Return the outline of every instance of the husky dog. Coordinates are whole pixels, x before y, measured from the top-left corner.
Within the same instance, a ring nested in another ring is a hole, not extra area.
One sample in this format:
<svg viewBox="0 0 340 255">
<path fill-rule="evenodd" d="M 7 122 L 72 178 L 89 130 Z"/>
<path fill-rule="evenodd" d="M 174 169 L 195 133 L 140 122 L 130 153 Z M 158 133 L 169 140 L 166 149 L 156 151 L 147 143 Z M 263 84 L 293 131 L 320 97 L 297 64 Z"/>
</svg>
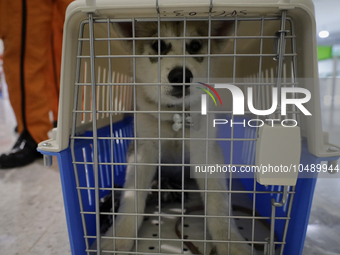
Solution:
<svg viewBox="0 0 340 255">
<path fill-rule="evenodd" d="M 136 111 L 153 111 L 149 113 L 136 113 L 135 117 L 137 138 L 136 147 L 132 141 L 127 158 L 127 163 L 137 163 L 128 165 L 124 188 L 132 190 L 123 192 L 119 209 L 119 214 L 116 219 L 114 236 L 124 238 L 115 240 L 115 251 L 131 251 L 139 228 L 143 220 L 143 216 L 134 216 L 133 213 L 143 214 L 148 191 L 135 191 L 135 189 L 149 189 L 155 174 L 161 156 L 161 162 L 177 164 L 182 164 L 182 140 L 177 138 L 196 136 L 206 138 L 206 119 L 199 114 L 191 116 L 193 128 L 184 127 L 177 131 L 173 128 L 174 120 L 174 112 L 183 110 L 196 105 L 200 108 L 202 90 L 195 88 L 203 85 L 192 84 L 195 86 L 187 85 L 195 78 L 205 78 L 208 74 L 208 57 L 194 56 L 198 54 L 220 53 L 228 41 L 224 39 L 212 40 L 209 44 L 207 39 L 172 39 L 140 40 L 131 41 L 123 43 L 130 54 L 145 55 L 145 57 L 135 57 L 135 76 L 137 83 L 146 83 L 151 85 L 136 85 Z M 222 217 L 207 217 L 207 227 L 212 239 L 220 241 L 214 243 L 217 255 L 227 255 L 230 248 L 230 255 L 247 255 L 252 253 L 249 245 L 231 243 L 235 241 L 245 241 L 238 232 L 234 220 Z M 120 37 L 157 37 L 159 32 L 161 37 L 184 37 L 184 31 L 183 22 L 161 22 L 159 31 L 157 22 L 136 22 L 134 34 L 131 28 L 131 23 L 116 23 L 114 27 Z M 195 178 L 201 191 L 202 199 L 206 201 L 206 215 L 211 216 L 221 216 L 228 215 L 229 209 L 228 193 L 222 192 L 204 192 L 204 190 L 227 190 L 227 182 L 225 178 Z M 213 22 L 210 31 L 208 22 L 202 21 L 186 21 L 186 37 L 213 36 L 228 35 L 234 26 L 232 21 L 223 21 Z M 190 141 L 185 139 L 184 150 L 185 162 L 200 162 L 205 163 L 206 149 L 210 152 L 209 163 L 216 164 L 224 164 L 223 155 L 215 140 L 208 143 L 208 149 L 203 145 L 204 149 L 200 149 L 196 146 L 190 146 Z M 113 241 L 102 244 L 104 250 L 112 249 Z M 216 130 L 212 127 L 208 129 L 209 137 L 216 137 Z M 182 55 L 186 54 L 185 62 L 182 57 L 165 57 L 165 55 Z M 159 83 L 166 83 L 160 86 L 150 84 Z M 228 249 L 228 242 L 220 242 L 229 240 L 230 246 Z M 160 141 L 156 138 L 168 138 Z M 228 237 L 229 223 L 231 231 Z M 211 51 L 207 49 L 210 44 Z M 186 50 L 184 54 L 184 42 Z M 160 51 L 160 57 L 156 56 Z M 107 232 L 112 233 L 112 229 Z"/>
</svg>

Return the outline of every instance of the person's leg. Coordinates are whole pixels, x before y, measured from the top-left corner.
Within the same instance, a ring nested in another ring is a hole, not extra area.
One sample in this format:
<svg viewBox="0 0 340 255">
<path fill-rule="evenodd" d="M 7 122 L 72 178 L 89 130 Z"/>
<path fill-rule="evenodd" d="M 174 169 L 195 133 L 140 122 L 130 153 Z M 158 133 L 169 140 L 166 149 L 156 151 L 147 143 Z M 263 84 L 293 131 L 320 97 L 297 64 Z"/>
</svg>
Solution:
<svg viewBox="0 0 340 255">
<path fill-rule="evenodd" d="M 46 74 L 48 73 L 49 61 L 50 43 L 52 31 L 53 5 L 52 0 L 42 0 L 40 1 L 27 1 L 27 30 L 26 43 L 27 49 L 25 53 L 25 62 L 24 66 L 25 70 L 25 80 L 26 102 L 24 114 L 26 117 L 27 128 L 34 140 L 38 143 L 49 138 L 47 132 L 52 129 L 52 125 L 48 115 L 51 109 L 49 102 L 51 100 L 46 96 L 46 92 L 49 88 Z"/>
<path fill-rule="evenodd" d="M 21 48 L 22 24 L 22 6 L 20 1 L 16 2 L 7 0 L 0 0 L 1 5 L 0 8 L 0 31 L 4 44 L 3 66 L 6 77 L 6 82 L 8 86 L 8 91 L 10 95 L 10 99 L 15 115 L 17 119 L 17 123 L 22 131 L 23 125 L 21 114 L 21 103 L 13 103 L 16 102 L 21 102 L 21 98 L 22 94 L 20 90 L 20 68 Z"/>
<path fill-rule="evenodd" d="M 64 20 L 61 16 L 58 9 L 56 3 L 53 8 L 53 23 L 52 21 L 53 32 L 51 36 L 50 67 L 48 75 L 49 85 L 50 83 L 50 88 L 48 96 L 50 97 L 51 108 L 53 113 L 53 120 L 55 124 L 57 122 L 58 114 L 59 91 L 60 83 L 61 56 L 62 50 L 62 46 L 63 24 Z"/>
<path fill-rule="evenodd" d="M 48 56 L 52 27 L 52 0 L 32 1 L 23 0 L 19 1 L 1 0 L 3 6 L 2 10 L 1 21 L 3 29 L 2 36 L 4 43 L 4 67 L 11 104 L 15 113 L 18 125 L 18 130 L 21 135 L 10 153 L 0 155 L 0 168 L 9 168 L 28 164 L 35 160 L 39 155 L 36 151 L 36 144 L 48 138 L 47 133 L 52 127 L 49 117 L 50 105 L 46 93 L 48 86 L 46 74 L 48 70 Z"/>
<path fill-rule="evenodd" d="M 59 88 L 60 86 L 61 62 L 62 52 L 63 34 L 63 30 L 66 8 L 74 0 L 58 0 L 55 4 L 53 8 L 53 32 L 51 40 L 51 62 L 49 74 L 50 89 L 51 107 L 53 114 L 54 124 L 56 123 L 58 115 Z"/>
</svg>

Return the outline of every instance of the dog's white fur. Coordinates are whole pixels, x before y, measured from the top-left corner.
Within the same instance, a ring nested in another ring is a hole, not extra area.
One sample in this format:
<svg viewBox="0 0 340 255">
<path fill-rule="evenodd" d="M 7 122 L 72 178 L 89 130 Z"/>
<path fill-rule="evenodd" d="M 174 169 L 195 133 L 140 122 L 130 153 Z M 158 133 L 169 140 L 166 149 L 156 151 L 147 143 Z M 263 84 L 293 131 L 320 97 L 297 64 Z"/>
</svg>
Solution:
<svg viewBox="0 0 340 255">
<path fill-rule="evenodd" d="M 169 111 L 182 111 L 184 99 L 185 108 L 196 105 L 200 105 L 201 91 L 196 84 L 188 89 L 188 95 L 183 99 L 171 95 L 172 85 L 161 86 L 160 93 L 158 86 L 136 85 L 137 101 L 137 109 L 141 111 L 158 111 L 160 102 L 161 114 L 137 113 L 135 118 L 137 137 L 146 138 L 145 140 L 137 140 L 136 156 L 133 148 L 127 159 L 129 163 L 138 163 L 136 170 L 134 165 L 128 165 L 124 189 L 149 189 L 156 171 L 156 166 L 146 165 L 158 163 L 159 151 L 159 141 L 147 139 L 148 138 L 159 138 L 158 119 L 159 115 L 161 124 L 160 137 L 165 138 L 183 138 L 182 130 L 175 132 L 172 128 L 173 113 L 165 113 Z M 233 219 L 207 217 L 207 227 L 213 240 L 245 241 L 238 232 Z M 123 191 L 119 213 L 144 213 L 145 203 L 148 192 L 136 191 Z M 136 58 L 136 78 L 138 83 L 155 83 L 159 82 L 158 72 L 159 62 L 152 62 L 148 56 L 144 58 Z M 227 215 L 229 210 L 228 194 L 221 192 L 207 193 L 201 192 L 202 200 L 207 199 L 207 205 L 206 212 L 208 216 L 214 215 L 218 216 Z M 143 216 L 118 215 L 115 224 L 115 236 L 134 238 L 143 220 Z M 182 141 L 170 140 L 161 140 L 161 154 L 162 162 L 182 163 Z M 185 65 L 192 73 L 194 78 L 207 78 L 207 58 L 198 62 L 194 57 L 186 57 Z M 169 83 L 168 74 L 175 67 L 183 67 L 183 58 L 161 58 L 161 71 L 160 82 Z M 183 24 L 175 22 L 162 22 L 160 30 L 161 37 L 183 36 Z M 185 161 L 200 162 L 205 158 L 205 145 L 203 150 L 198 149 L 199 146 L 192 146 L 187 139 L 185 145 Z M 206 119 L 197 114 L 194 125 L 199 129 L 185 128 L 185 137 L 206 137 Z M 186 36 L 208 35 L 208 22 L 188 22 L 186 30 Z M 136 37 L 157 36 L 157 23 L 136 23 Z M 210 157 L 208 163 L 223 164 L 223 156 L 220 148 L 215 141 L 210 141 L 208 147 Z M 151 46 L 152 41 L 135 41 L 136 55 L 158 55 Z M 216 190 L 227 190 L 226 178 L 208 178 L 206 188 Z M 230 244 L 230 255 L 247 255 L 252 253 L 249 245 L 241 244 Z M 116 239 L 115 246 L 115 251 L 130 251 L 135 243 L 133 239 Z M 171 43 L 172 46 L 168 54 L 173 55 L 183 55 L 183 40 L 164 40 L 167 44 Z M 211 33 L 215 35 L 220 33 L 227 34 L 232 24 L 228 23 L 218 22 L 211 28 Z M 228 242 L 215 242 L 216 250 L 218 255 L 228 255 Z M 122 24 L 115 27 L 119 35 L 123 37 L 132 32 Z M 212 42 L 211 49 L 219 52 L 225 42 Z M 200 189 L 205 190 L 205 178 L 195 178 Z M 202 47 L 199 53 L 204 54 L 208 53 L 208 42 L 202 42 Z M 113 249 L 111 241 L 102 244 L 104 249 Z M 209 128 L 209 137 L 216 137 L 216 129 Z M 132 53 L 132 42 L 126 43 L 126 47 L 130 54 Z M 231 236 L 228 238 L 228 227 L 230 221 L 231 227 Z M 134 208 L 136 198 L 138 202 L 138 209 Z M 107 233 L 113 233 L 111 228 Z M 189 38 L 185 43 L 190 43 Z"/>
</svg>

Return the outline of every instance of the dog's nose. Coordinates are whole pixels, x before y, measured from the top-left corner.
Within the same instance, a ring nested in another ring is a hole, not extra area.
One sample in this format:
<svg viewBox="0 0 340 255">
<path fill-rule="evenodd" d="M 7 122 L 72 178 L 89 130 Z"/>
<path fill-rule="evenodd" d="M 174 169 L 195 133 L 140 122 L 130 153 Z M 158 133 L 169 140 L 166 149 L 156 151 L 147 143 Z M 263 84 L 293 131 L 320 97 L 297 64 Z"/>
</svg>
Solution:
<svg viewBox="0 0 340 255">
<path fill-rule="evenodd" d="M 177 67 L 170 71 L 170 72 L 168 76 L 168 79 L 170 83 L 190 83 L 193 76 L 192 72 L 187 68 L 185 68 L 185 79 L 183 82 L 183 67 Z M 175 85 L 174 87 L 178 88 L 180 86 L 176 85 L 178 86 Z M 186 88 L 190 86 L 189 85 L 185 85 Z"/>
</svg>

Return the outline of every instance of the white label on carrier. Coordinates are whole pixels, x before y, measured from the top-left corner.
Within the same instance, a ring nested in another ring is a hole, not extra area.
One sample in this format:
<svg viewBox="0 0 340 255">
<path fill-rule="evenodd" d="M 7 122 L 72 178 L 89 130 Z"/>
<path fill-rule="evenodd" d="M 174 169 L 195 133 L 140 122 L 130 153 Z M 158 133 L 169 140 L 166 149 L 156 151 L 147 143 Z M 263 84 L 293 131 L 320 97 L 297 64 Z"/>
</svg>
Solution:
<svg viewBox="0 0 340 255">
<path fill-rule="evenodd" d="M 284 127 L 280 125 L 274 125 L 274 127 L 267 125 L 265 125 L 259 128 L 259 137 L 256 146 L 256 162 L 255 162 L 257 169 L 256 173 L 257 181 L 258 182 L 263 185 L 272 185 L 295 186 L 299 171 L 298 172 L 294 166 L 300 165 L 301 149 L 301 138 L 300 129 L 298 126 L 290 127 Z"/>
</svg>

